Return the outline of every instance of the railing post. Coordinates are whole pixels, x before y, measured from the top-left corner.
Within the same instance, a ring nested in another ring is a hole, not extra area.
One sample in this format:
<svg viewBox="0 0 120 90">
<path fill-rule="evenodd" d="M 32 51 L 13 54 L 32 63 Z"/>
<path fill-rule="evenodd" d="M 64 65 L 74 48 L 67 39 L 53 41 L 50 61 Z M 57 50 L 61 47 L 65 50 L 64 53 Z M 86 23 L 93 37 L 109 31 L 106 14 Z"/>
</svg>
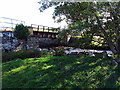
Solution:
<svg viewBox="0 0 120 90">
<path fill-rule="evenodd" d="M 49 31 L 49 26 L 48 28 L 48 33 Z"/>
<path fill-rule="evenodd" d="M 44 33 L 44 25 L 43 27 L 43 31 Z M 42 39 L 43 37 L 43 33 L 42 34 Z"/>
<path fill-rule="evenodd" d="M 44 25 L 43 27 L 43 33 L 44 31 Z"/>
<path fill-rule="evenodd" d="M 37 31 L 39 31 L 39 24 L 38 27 Z"/>
<path fill-rule="evenodd" d="M 54 30 L 52 27 L 52 32 L 53 34 Z"/>
</svg>

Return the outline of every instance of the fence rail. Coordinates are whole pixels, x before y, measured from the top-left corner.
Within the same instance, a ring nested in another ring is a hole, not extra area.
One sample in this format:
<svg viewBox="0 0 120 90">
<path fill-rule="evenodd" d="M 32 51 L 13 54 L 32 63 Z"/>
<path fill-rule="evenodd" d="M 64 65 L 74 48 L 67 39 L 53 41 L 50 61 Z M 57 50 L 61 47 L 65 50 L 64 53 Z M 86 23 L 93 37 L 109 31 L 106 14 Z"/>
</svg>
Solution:
<svg viewBox="0 0 120 90">
<path fill-rule="evenodd" d="M 56 28 L 45 26 L 41 25 L 31 24 L 31 26 L 33 29 L 33 31 L 43 32 L 47 32 L 58 33 L 60 30 L 60 28 Z"/>
</svg>

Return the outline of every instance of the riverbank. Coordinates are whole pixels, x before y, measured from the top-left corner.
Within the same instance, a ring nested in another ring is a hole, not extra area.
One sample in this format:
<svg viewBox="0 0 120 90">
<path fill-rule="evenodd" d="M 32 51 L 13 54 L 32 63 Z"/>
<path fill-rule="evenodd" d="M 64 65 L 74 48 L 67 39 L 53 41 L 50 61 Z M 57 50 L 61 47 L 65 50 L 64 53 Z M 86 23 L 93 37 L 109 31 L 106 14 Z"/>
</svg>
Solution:
<svg viewBox="0 0 120 90">
<path fill-rule="evenodd" d="M 118 71 L 120 68 L 116 65 L 117 66 L 113 66 L 111 63 L 111 59 L 107 57 L 98 56 L 92 57 L 94 56 L 87 56 L 83 55 L 79 57 L 71 55 L 72 56 L 53 56 L 37 58 L 28 58 L 21 60 L 23 59 L 18 59 L 3 63 L 2 66 L 3 70 L 2 71 L 2 84 L 3 88 L 120 88 L 120 76 L 119 78 L 120 73 Z"/>
</svg>

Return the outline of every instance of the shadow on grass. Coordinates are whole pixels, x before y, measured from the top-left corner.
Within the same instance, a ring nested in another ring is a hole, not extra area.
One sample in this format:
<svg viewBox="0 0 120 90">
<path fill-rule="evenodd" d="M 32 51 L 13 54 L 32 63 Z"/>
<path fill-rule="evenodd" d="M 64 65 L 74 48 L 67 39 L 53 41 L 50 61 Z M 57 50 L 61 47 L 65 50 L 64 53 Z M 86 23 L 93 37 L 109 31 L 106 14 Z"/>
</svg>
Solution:
<svg viewBox="0 0 120 90">
<path fill-rule="evenodd" d="M 110 78 L 111 78 L 112 73 L 113 74 L 117 75 L 118 73 L 117 72 L 118 68 L 113 66 L 110 66 L 110 59 L 109 59 L 105 57 L 98 56 L 94 57 L 90 56 L 58 56 L 56 57 L 52 57 L 38 58 L 34 58 L 22 60 L 19 59 L 17 62 L 17 60 L 6 63 L 3 64 L 3 88 L 19 88 L 17 87 L 26 88 L 105 88 L 105 87 L 109 88 L 113 88 L 119 87 L 119 83 L 117 84 L 115 83 L 113 84 Z M 118 76 L 117 79 L 112 80 L 115 82 L 116 82 L 118 78 Z M 107 82 L 111 81 L 110 82 L 110 83 Z M 9 70 L 8 68 L 9 66 Z"/>
</svg>

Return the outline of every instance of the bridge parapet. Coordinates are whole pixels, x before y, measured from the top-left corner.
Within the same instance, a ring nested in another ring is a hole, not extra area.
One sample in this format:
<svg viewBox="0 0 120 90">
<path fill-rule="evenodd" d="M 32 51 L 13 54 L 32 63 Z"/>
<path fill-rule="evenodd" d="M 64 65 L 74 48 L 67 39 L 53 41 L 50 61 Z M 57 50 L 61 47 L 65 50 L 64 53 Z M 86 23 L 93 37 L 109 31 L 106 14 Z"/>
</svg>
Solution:
<svg viewBox="0 0 120 90">
<path fill-rule="evenodd" d="M 60 29 L 61 28 L 56 28 L 45 26 L 41 25 L 31 24 L 31 29 L 32 27 L 34 31 L 45 32 L 49 32 L 58 33 Z"/>
<path fill-rule="evenodd" d="M 58 34 L 60 30 L 59 28 L 56 28 L 45 26 L 33 24 L 32 23 L 30 27 L 28 27 L 31 35 L 37 35 L 41 37 L 42 38 L 57 38 Z"/>
</svg>

